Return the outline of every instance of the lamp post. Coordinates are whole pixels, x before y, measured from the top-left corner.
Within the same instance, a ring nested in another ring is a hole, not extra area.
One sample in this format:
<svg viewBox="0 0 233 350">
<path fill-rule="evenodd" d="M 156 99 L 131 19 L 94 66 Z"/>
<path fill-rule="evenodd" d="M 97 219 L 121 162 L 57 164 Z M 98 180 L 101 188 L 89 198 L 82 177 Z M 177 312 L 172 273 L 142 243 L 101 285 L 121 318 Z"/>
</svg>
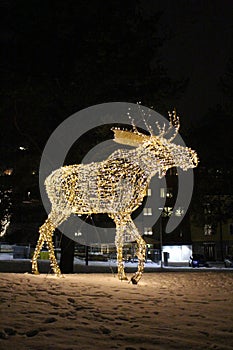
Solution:
<svg viewBox="0 0 233 350">
<path fill-rule="evenodd" d="M 222 225 L 223 227 L 222 216 L 222 204 L 221 206 L 222 202 L 221 201 L 222 199 L 220 194 L 218 194 L 218 208 L 219 224 L 219 228 L 220 242 L 220 246 L 221 258 L 222 262 L 224 260 L 223 247 L 223 229 Z"/>
<path fill-rule="evenodd" d="M 161 265 L 160 267 L 162 270 L 163 266 L 163 247 L 162 232 L 162 218 L 160 215 L 160 242 L 161 258 Z"/>
<path fill-rule="evenodd" d="M 163 244 L 162 229 L 162 214 L 163 208 L 159 208 L 159 209 L 161 212 L 161 214 L 159 218 L 159 227 L 160 243 L 161 258 L 161 262 L 160 267 L 162 270 L 163 266 Z"/>
</svg>

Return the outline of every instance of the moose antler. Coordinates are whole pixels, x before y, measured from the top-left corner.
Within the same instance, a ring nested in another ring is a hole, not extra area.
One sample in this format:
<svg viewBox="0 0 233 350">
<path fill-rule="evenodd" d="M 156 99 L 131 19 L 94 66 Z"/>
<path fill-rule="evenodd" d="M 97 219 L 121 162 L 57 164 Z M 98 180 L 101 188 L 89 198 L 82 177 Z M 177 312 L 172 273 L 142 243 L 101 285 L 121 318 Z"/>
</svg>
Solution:
<svg viewBox="0 0 233 350">
<path fill-rule="evenodd" d="M 168 111 L 169 119 L 169 126 L 167 130 L 166 131 L 166 126 L 164 123 L 163 127 L 160 126 L 158 122 L 156 122 L 157 127 L 159 131 L 159 137 L 164 137 L 164 136 L 169 134 L 172 130 L 173 129 L 175 129 L 175 131 L 172 136 L 168 139 L 168 141 L 172 141 L 176 136 L 178 133 L 180 127 L 180 123 L 179 118 L 176 113 L 176 112 L 175 108 L 172 112 Z"/>
<path fill-rule="evenodd" d="M 171 141 L 177 136 L 180 126 L 179 116 L 176 113 L 176 112 L 175 108 L 172 112 L 168 112 L 169 116 L 169 123 L 170 125 L 168 130 L 171 131 L 172 128 L 176 129 L 175 130 L 174 134 L 169 138 L 169 141 Z"/>
<path fill-rule="evenodd" d="M 149 140 L 150 137 L 137 131 L 134 131 L 122 130 L 118 128 L 114 128 L 110 129 L 114 132 L 114 141 L 118 143 L 127 145 L 137 147 L 141 144 L 146 140 Z"/>
</svg>

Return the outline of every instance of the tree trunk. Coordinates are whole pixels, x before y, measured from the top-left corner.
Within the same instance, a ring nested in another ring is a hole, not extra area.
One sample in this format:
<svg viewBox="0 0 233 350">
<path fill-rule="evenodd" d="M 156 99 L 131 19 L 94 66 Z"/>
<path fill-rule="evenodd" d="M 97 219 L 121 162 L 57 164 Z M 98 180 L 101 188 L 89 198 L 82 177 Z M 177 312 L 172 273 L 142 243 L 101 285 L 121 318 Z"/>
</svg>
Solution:
<svg viewBox="0 0 233 350">
<path fill-rule="evenodd" d="M 61 244 L 61 249 L 60 268 L 62 273 L 73 273 L 74 252 L 75 242 L 64 235 L 62 235 Z"/>
</svg>

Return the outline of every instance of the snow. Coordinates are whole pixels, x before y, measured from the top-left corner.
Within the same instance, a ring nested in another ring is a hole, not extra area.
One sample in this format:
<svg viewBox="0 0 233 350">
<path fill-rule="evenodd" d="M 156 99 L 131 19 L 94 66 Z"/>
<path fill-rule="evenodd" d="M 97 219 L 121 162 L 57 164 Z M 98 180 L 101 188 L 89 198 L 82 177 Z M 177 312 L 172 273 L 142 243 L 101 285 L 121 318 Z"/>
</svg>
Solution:
<svg viewBox="0 0 233 350">
<path fill-rule="evenodd" d="M 12 260 L 13 258 L 13 253 L 5 253 L 3 254 L 4 253 L 0 254 L 0 260 Z"/>
<path fill-rule="evenodd" d="M 142 279 L 138 285 L 133 285 L 125 281 L 119 281 L 115 275 L 110 273 L 82 274 L 65 275 L 64 278 L 57 278 L 50 274 L 43 274 L 36 276 L 29 274 L 1 273 L 0 296 L 0 349 L 56 350 L 63 349 L 70 350 L 81 349 L 161 350 L 166 349 L 194 349 L 203 350 L 210 349 L 225 350 L 233 348 L 233 271 L 187 270 L 157 272 L 145 273 Z"/>
</svg>

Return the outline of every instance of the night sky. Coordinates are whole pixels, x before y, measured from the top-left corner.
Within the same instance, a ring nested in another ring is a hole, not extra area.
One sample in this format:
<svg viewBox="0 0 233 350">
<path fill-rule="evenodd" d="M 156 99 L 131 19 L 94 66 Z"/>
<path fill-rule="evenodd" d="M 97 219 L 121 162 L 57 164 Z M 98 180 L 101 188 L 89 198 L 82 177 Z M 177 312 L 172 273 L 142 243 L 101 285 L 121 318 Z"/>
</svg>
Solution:
<svg viewBox="0 0 233 350">
<path fill-rule="evenodd" d="M 198 1 L 192 0 L 122 1 L 96 2 L 72 1 L 20 1 L 7 0 L 0 3 L 3 16 L 1 24 L 1 41 L 2 53 L 0 64 L 2 78 L 1 93 L 1 143 L 34 142 L 43 148 L 44 143 L 56 126 L 73 113 L 92 104 L 114 101 L 135 102 L 140 99 L 145 105 L 152 102 L 156 110 L 162 112 L 175 106 L 182 118 L 182 122 L 187 127 L 204 117 L 209 108 L 221 103 L 223 98 L 219 83 L 227 70 L 227 64 L 232 53 L 233 2 L 229 0 Z M 156 92 L 159 84 L 168 91 L 173 80 L 188 82 L 182 93 L 170 92 L 170 95 L 156 101 Z M 157 82 L 146 70 L 148 65 L 153 65 L 153 60 L 159 60 L 162 68 L 160 74 L 165 71 L 167 75 L 162 82 Z M 132 37 L 123 37 L 128 25 L 134 27 L 138 14 L 147 22 L 148 27 L 135 27 Z M 153 29 L 161 46 L 153 53 Z M 129 47 L 128 54 L 124 45 L 127 40 L 135 42 L 131 52 Z M 137 57 L 137 36 L 143 44 L 139 45 L 139 53 Z M 117 46 L 117 54 L 115 58 L 113 41 Z M 129 54 L 128 62 L 120 57 Z M 40 134 L 43 128 L 43 142 L 40 143 Z M 118 77 L 120 81 L 119 86 L 113 86 Z M 117 58 L 122 69 L 118 69 Z M 155 17 L 159 10 L 161 16 Z M 110 29 L 112 37 L 108 35 Z M 137 76 L 134 81 L 135 71 Z M 103 66 L 105 70 L 102 75 Z"/>
<path fill-rule="evenodd" d="M 222 103 L 222 95 L 219 86 L 219 79 L 226 73 L 229 57 L 232 52 L 233 42 L 233 2 L 230 0 L 218 1 L 200 1 L 194 0 L 188 1 L 180 0 L 172 1 L 166 0 L 164 1 L 151 1 L 151 4 L 156 2 L 156 8 L 160 9 L 163 13 L 161 20 L 163 29 L 171 32 L 171 38 L 165 42 L 161 51 L 164 59 L 164 63 L 167 68 L 170 75 L 176 78 L 182 76 L 190 78 L 189 85 L 177 105 L 179 111 L 195 120 L 204 116 L 208 109 L 218 103 Z"/>
</svg>

